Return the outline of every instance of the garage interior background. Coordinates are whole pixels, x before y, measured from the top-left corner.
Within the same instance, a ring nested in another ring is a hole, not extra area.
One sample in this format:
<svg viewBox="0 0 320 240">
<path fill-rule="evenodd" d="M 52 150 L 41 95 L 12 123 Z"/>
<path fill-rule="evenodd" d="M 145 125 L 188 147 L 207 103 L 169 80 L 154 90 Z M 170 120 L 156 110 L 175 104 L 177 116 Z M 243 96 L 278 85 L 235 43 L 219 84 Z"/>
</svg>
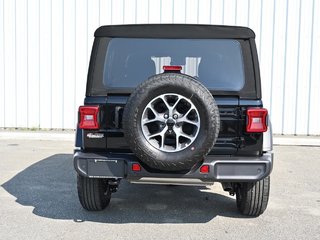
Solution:
<svg viewBox="0 0 320 240">
<path fill-rule="evenodd" d="M 177 0 L 1 0 L 0 11 L 0 127 L 16 128 L 73 129 L 77 120 L 77 107 L 82 104 L 84 96 L 88 61 L 90 54 L 94 31 L 99 25 L 145 23 L 185 23 L 218 24 L 248 26 L 255 31 L 261 70 L 264 105 L 269 109 L 273 124 L 274 133 L 285 134 L 320 135 L 320 107 L 320 1 L 314 0 Z"/>
</svg>

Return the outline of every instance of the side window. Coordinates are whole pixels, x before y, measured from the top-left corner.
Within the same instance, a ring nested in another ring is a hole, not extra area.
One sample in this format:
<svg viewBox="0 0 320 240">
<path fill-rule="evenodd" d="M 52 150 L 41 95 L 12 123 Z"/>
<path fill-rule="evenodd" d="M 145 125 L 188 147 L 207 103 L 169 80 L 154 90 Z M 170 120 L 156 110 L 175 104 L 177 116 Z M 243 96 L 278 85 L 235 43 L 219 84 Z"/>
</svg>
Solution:
<svg viewBox="0 0 320 240">
<path fill-rule="evenodd" d="M 198 70 L 199 64 L 201 60 L 201 57 L 187 57 L 185 58 L 181 61 L 176 63 L 172 63 L 171 58 L 172 57 L 152 57 L 152 59 L 155 65 L 156 69 L 156 74 L 164 73 L 163 72 L 163 66 L 177 65 L 182 67 L 182 68 L 181 72 L 188 75 L 195 77 L 198 77 Z"/>
<path fill-rule="evenodd" d="M 159 74 L 163 72 L 163 66 L 166 66 L 171 65 L 171 57 L 156 57 L 155 56 L 151 57 L 151 58 L 155 65 L 156 69 L 156 74 Z"/>
<path fill-rule="evenodd" d="M 186 64 L 184 65 L 182 69 L 182 73 L 198 78 L 199 76 L 199 64 L 201 60 L 201 57 L 186 57 Z"/>
</svg>

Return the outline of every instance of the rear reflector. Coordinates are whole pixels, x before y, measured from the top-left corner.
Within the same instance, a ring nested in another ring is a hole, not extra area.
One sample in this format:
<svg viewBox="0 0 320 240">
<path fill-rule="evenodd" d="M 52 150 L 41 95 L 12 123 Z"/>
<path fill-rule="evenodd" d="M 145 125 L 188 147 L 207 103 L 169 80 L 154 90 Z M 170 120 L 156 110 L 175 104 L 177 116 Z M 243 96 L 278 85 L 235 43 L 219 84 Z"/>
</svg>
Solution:
<svg viewBox="0 0 320 240">
<path fill-rule="evenodd" d="M 141 171 L 141 166 L 137 163 L 133 163 L 132 166 L 132 171 Z"/>
<path fill-rule="evenodd" d="M 257 133 L 266 132 L 267 130 L 267 117 L 268 113 L 267 109 L 261 108 L 250 108 L 248 109 L 247 110 L 247 122 L 246 131 L 251 133 L 253 132 Z"/>
<path fill-rule="evenodd" d="M 209 165 L 204 165 L 200 167 L 200 173 L 209 173 L 209 169 L 210 169 Z"/>
<path fill-rule="evenodd" d="M 98 116 L 99 110 L 99 106 L 80 106 L 79 109 L 80 117 L 79 128 L 84 129 L 99 129 Z"/>
<path fill-rule="evenodd" d="M 182 67 L 180 66 L 163 66 L 163 70 L 166 71 L 181 71 L 182 69 Z"/>
</svg>

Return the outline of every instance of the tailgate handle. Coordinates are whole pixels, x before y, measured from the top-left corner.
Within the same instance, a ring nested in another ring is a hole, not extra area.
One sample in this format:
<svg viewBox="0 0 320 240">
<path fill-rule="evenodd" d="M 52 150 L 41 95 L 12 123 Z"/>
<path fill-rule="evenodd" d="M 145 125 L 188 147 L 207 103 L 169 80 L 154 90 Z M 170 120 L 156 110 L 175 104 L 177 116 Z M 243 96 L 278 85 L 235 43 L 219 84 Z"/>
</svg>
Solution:
<svg viewBox="0 0 320 240">
<path fill-rule="evenodd" d="M 123 107 L 119 106 L 116 106 L 115 109 L 115 127 L 119 129 L 121 124 L 121 120 L 122 120 L 120 117 L 120 112 L 124 111 L 123 110 Z"/>
</svg>

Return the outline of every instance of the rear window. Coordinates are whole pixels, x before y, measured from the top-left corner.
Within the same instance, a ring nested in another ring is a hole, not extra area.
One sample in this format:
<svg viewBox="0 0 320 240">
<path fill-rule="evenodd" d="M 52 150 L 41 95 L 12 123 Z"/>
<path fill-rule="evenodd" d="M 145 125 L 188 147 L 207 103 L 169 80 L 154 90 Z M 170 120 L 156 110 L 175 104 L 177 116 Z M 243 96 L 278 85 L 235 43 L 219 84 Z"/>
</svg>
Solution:
<svg viewBox="0 0 320 240">
<path fill-rule="evenodd" d="M 173 66 L 177 65 L 183 67 L 181 72 L 194 77 L 208 88 L 214 90 L 237 91 L 241 90 L 244 85 L 245 79 L 243 59 L 240 44 L 237 40 L 225 39 L 158 39 L 112 38 L 109 42 L 106 54 L 103 73 L 103 84 L 106 89 L 115 88 L 134 88 L 149 77 L 163 72 L 163 66 Z"/>
</svg>

